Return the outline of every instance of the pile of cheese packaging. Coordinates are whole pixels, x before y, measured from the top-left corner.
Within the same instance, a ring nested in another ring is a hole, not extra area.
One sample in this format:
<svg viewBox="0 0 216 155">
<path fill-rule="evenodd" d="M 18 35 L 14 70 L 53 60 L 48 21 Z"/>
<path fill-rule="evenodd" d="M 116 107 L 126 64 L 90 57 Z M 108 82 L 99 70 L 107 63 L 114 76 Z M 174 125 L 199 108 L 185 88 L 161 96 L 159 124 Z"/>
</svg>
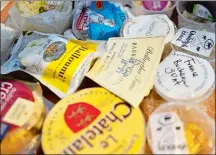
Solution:
<svg viewBox="0 0 216 155">
<path fill-rule="evenodd" d="M 136 3 L 117 1 L 95 1 L 84 0 L 80 1 L 18 1 L 10 8 L 8 20 L 5 24 L 1 23 L 1 154 L 36 154 L 42 150 L 42 154 L 176 154 L 215 154 L 215 37 L 215 33 L 208 29 L 203 29 L 195 27 L 178 27 L 170 20 L 170 16 L 162 12 L 178 4 L 170 1 L 145 1 Z M 59 102 L 54 104 L 53 108 L 48 108 L 44 101 L 42 88 L 47 88 L 59 97 Z M 202 5 L 196 4 L 193 11 L 193 17 L 200 18 L 204 21 L 208 20 L 211 24 L 215 22 L 213 14 L 206 19 L 201 10 L 207 9 Z M 149 11 L 158 11 L 163 13 L 139 13 L 135 11 L 142 6 Z M 23 73 L 28 73 L 33 80 L 22 81 Z M 13 78 L 11 72 L 19 72 L 19 78 Z M 188 14 L 192 19 L 192 14 Z"/>
</svg>

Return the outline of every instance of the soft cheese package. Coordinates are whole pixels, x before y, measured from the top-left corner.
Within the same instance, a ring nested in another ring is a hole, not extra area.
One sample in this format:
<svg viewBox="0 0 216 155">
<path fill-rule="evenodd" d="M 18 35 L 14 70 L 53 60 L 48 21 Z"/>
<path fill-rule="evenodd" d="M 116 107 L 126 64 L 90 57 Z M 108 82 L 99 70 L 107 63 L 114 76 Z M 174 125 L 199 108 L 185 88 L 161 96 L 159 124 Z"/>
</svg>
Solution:
<svg viewBox="0 0 216 155">
<path fill-rule="evenodd" d="M 31 30 L 47 33 L 56 33 L 60 34 L 62 33 L 69 28 L 70 24 L 72 20 L 72 2 L 66 1 L 49 1 L 41 0 L 39 1 L 30 1 L 32 2 L 24 1 L 17 1 L 13 7 L 9 10 L 9 12 L 11 23 L 9 26 L 20 31 L 33 31 Z"/>
<path fill-rule="evenodd" d="M 42 94 L 42 90 L 39 83 L 33 83 L 11 79 L 1 76 L 1 87 L 0 85 L 1 91 L 1 137 L 0 135 L 1 143 L 1 153 L 6 154 L 28 154 L 33 151 L 34 153 L 41 142 L 38 139 L 45 115 L 45 106 L 43 100 Z"/>
<path fill-rule="evenodd" d="M 186 103 L 181 103 L 169 102 L 171 103 L 166 103 L 159 106 L 152 114 L 149 119 L 147 127 L 147 139 L 150 146 L 152 150 L 153 154 L 215 154 L 215 122 L 204 112 L 199 108 Z"/>
<path fill-rule="evenodd" d="M 17 43 L 12 50 L 10 59 L 1 67 L 1 73 L 6 74 L 13 71 L 21 70 L 30 74 L 39 80 L 43 84 L 53 91 L 56 94 L 60 97 L 63 97 L 68 94 L 73 93 L 77 89 L 81 82 L 84 77 L 84 75 L 89 69 L 94 58 L 98 57 L 101 53 L 95 51 L 102 51 L 102 46 L 95 43 L 86 42 L 75 40 L 69 40 L 63 36 L 52 34 L 45 34 L 37 32 L 30 32 L 24 32 L 20 37 Z"/>
<path fill-rule="evenodd" d="M 76 2 L 76 5 L 74 10 L 72 28 L 73 32 L 78 39 L 87 40 L 85 39 L 100 40 L 107 40 L 112 37 L 118 37 L 120 34 L 120 30 L 123 23 L 127 17 L 122 5 L 119 3 L 107 1 L 96 1 L 84 0 L 82 1 Z"/>
<path fill-rule="evenodd" d="M 164 37 L 156 37 L 154 38 L 138 38 L 134 39 L 124 38 L 113 38 L 108 40 L 107 45 L 107 51 L 95 64 L 91 70 L 87 73 L 87 77 L 88 77 L 105 88 L 109 90 L 118 96 L 125 100 L 132 105 L 136 107 L 140 104 L 143 98 L 148 95 L 153 86 L 154 79 L 156 72 L 158 66 L 160 61 L 164 46 Z"/>
<path fill-rule="evenodd" d="M 15 30 L 11 28 L 6 26 L 6 25 L 1 23 L 1 65 L 3 64 L 9 55 L 9 51 L 12 45 L 12 44 L 18 36 L 18 32 Z"/>
</svg>

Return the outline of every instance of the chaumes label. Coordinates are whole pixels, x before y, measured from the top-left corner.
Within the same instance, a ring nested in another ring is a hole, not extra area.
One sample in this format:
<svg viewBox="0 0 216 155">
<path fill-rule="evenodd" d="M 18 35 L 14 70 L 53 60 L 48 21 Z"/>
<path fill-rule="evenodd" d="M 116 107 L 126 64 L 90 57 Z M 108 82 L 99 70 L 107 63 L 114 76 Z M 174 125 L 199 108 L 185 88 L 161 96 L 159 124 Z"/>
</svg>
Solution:
<svg viewBox="0 0 216 155">
<path fill-rule="evenodd" d="M 45 121 L 42 133 L 42 146 L 45 153 L 48 154 L 58 153 L 65 154 L 95 154 L 99 153 L 112 154 L 132 154 L 137 153 L 143 149 L 144 143 L 144 120 L 140 109 L 135 109 L 129 104 L 102 88 L 91 88 L 82 90 L 60 101 L 58 105 L 51 110 Z M 132 127 L 129 125 L 136 120 L 136 124 Z"/>
</svg>

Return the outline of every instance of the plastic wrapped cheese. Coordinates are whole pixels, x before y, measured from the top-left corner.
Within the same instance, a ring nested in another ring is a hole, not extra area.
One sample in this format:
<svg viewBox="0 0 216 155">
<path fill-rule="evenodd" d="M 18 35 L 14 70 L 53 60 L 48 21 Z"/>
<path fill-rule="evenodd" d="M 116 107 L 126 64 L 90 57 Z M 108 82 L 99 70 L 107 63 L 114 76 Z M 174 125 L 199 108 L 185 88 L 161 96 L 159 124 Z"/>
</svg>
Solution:
<svg viewBox="0 0 216 155">
<path fill-rule="evenodd" d="M 13 43 L 18 36 L 18 32 L 15 30 L 11 28 L 6 26 L 5 24 L 1 23 L 1 61 L 0 65 L 1 65 L 6 62 L 6 61 L 10 54 L 10 52 L 9 52 L 11 48 Z"/>
<path fill-rule="evenodd" d="M 79 86 L 83 79 L 85 74 L 91 66 L 94 59 L 100 56 L 106 50 L 98 43 L 87 42 L 76 40 L 72 40 L 67 38 L 60 35 L 52 34 L 47 34 L 36 32 L 30 32 L 24 32 L 20 37 L 17 43 L 11 52 L 12 55 L 8 61 L 1 67 L 1 73 L 6 74 L 14 71 L 21 70 L 28 73 L 36 78 L 43 84 L 51 90 L 60 97 L 64 97 L 66 95 L 74 92 Z"/>
<path fill-rule="evenodd" d="M 38 83 L 32 83 L 8 79 L 1 77 L 1 153 L 6 154 L 13 154 L 22 153 L 27 154 L 36 149 L 39 144 L 39 141 L 31 141 L 40 134 L 40 130 L 42 126 L 45 115 L 45 108 L 43 103 L 42 90 Z"/>
<path fill-rule="evenodd" d="M 54 1 L 41 0 L 37 1 L 17 1 L 13 7 L 9 10 L 10 19 L 11 21 L 9 26 L 21 32 L 22 31 L 37 31 L 47 33 L 56 33 L 60 34 L 67 30 L 69 28 L 70 24 L 72 21 L 72 2 L 68 1 Z"/>
</svg>

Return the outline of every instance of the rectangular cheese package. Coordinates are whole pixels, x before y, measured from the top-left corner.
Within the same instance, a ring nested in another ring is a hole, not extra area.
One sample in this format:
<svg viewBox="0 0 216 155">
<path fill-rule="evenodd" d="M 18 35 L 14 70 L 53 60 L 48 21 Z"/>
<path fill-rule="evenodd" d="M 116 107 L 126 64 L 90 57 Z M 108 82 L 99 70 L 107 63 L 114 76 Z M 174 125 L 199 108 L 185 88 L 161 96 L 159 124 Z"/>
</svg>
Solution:
<svg viewBox="0 0 216 155">
<path fill-rule="evenodd" d="M 84 75 L 90 67 L 94 59 L 98 57 L 102 53 L 104 45 L 99 44 L 95 43 L 87 42 L 76 40 L 71 40 L 67 38 L 60 35 L 52 34 L 46 34 L 34 31 L 25 31 L 20 37 L 18 41 L 11 51 L 11 56 L 9 60 L 1 67 L 1 74 L 6 74 L 15 71 L 21 70 L 28 73 L 40 81 L 44 85 L 46 86 L 61 98 L 68 94 L 73 93 L 77 89 L 81 82 L 84 77 Z"/>
<path fill-rule="evenodd" d="M 91 70 L 87 73 L 87 77 L 91 79 L 102 86 L 123 99 L 132 105 L 136 107 L 140 104 L 143 98 L 148 95 L 153 86 L 154 78 L 156 74 L 156 70 L 159 64 L 163 50 L 164 46 L 164 37 L 154 37 L 150 38 L 139 38 L 133 39 L 119 38 L 115 38 L 109 39 L 107 43 L 107 47 L 108 51 L 99 59 L 97 61 Z"/>
</svg>

